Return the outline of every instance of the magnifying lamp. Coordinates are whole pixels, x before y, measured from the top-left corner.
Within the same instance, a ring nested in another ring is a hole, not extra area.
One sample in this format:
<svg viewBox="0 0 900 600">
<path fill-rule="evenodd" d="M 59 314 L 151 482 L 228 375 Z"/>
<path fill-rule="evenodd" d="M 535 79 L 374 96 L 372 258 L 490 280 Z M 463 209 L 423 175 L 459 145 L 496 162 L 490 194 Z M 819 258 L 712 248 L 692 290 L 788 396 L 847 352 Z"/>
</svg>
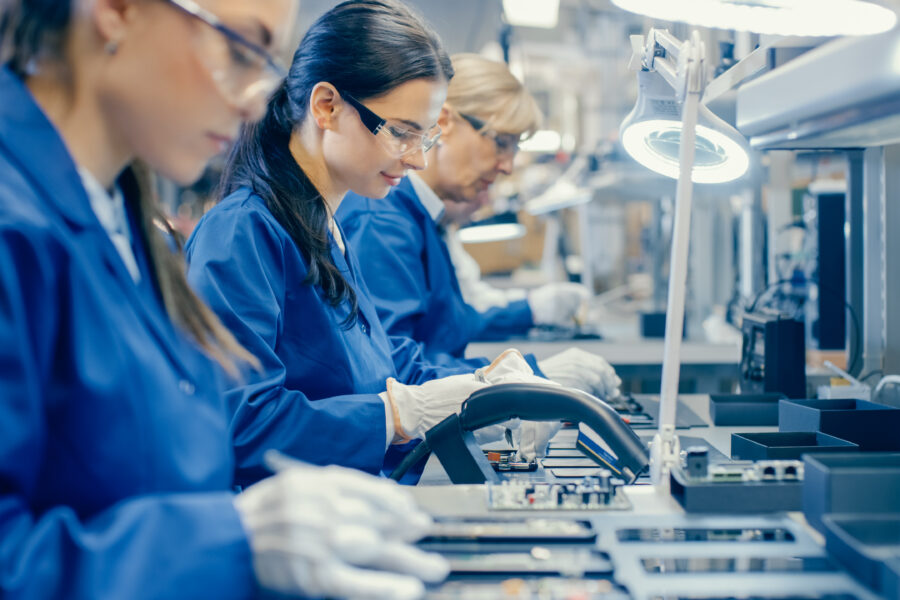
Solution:
<svg viewBox="0 0 900 600">
<path fill-rule="evenodd" d="M 693 32 L 690 40 L 682 42 L 665 30 L 651 29 L 646 37 L 632 36 L 633 57 L 629 66 L 639 71 L 639 97 L 635 108 L 623 123 L 620 131 L 624 148 L 640 163 L 655 171 L 677 179 L 674 221 L 666 318 L 659 420 L 659 429 L 651 444 L 650 472 L 653 483 L 668 486 L 668 472 L 680 462 L 679 440 L 674 431 L 680 370 L 680 353 L 683 328 L 693 184 L 731 181 L 744 174 L 749 168 L 748 145 L 739 134 L 702 106 L 700 100 L 705 84 L 704 74 L 705 48 L 697 31 Z"/>
<path fill-rule="evenodd" d="M 695 26 L 746 31 L 764 34 L 810 36 L 868 35 L 889 31 L 895 26 L 897 19 L 895 12 L 885 7 L 864 0 L 612 0 L 613 4 L 625 10 L 656 19 L 688 23 Z"/>
<path fill-rule="evenodd" d="M 662 175 L 675 179 L 679 176 L 679 154 L 682 126 L 682 105 L 677 100 L 673 89 L 657 71 L 639 71 L 639 87 L 637 103 L 620 127 L 620 139 L 627 153 L 643 166 Z M 701 104 L 698 108 L 696 131 L 694 163 L 691 178 L 694 183 L 725 183 L 739 178 L 747 172 L 750 164 L 749 146 L 743 136 Z"/>
</svg>

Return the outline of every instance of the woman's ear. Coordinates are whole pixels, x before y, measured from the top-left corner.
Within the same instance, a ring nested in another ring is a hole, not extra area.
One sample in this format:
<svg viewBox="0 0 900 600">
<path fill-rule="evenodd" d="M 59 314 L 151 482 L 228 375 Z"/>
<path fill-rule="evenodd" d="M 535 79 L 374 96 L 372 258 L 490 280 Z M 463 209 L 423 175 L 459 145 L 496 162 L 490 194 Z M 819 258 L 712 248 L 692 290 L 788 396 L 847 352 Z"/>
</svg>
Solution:
<svg viewBox="0 0 900 600">
<path fill-rule="evenodd" d="M 343 106 L 343 101 L 336 89 L 332 84 L 325 82 L 320 82 L 314 86 L 310 96 L 309 111 L 317 126 L 323 130 L 334 129 L 336 118 Z"/>
<path fill-rule="evenodd" d="M 444 104 L 441 109 L 437 123 L 441 130 L 441 137 L 445 139 L 449 133 L 450 135 L 455 125 L 449 105 Z"/>
<path fill-rule="evenodd" d="M 111 53 L 126 39 L 131 13 L 134 8 L 132 0 L 95 0 L 90 8 L 93 22 L 102 43 L 106 48 Z"/>
</svg>

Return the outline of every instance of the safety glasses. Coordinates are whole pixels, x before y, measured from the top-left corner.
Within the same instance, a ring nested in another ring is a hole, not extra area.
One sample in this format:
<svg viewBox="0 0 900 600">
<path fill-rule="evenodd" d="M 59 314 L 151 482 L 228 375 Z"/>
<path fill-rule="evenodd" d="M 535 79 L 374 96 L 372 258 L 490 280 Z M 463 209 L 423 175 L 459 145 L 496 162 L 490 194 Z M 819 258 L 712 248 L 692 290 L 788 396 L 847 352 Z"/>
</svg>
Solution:
<svg viewBox="0 0 900 600">
<path fill-rule="evenodd" d="M 209 71 L 214 81 L 225 97 L 242 106 L 260 98 L 266 99 L 280 84 L 287 75 L 287 69 L 278 62 L 266 49 L 250 40 L 222 22 L 216 15 L 191 0 L 164 0 L 185 14 L 205 24 L 209 33 L 217 32 L 213 39 L 209 36 L 198 36 L 198 55 Z"/>
<path fill-rule="evenodd" d="M 420 151 L 427 152 L 435 145 L 441 134 L 440 128 L 436 126 L 426 133 L 417 133 L 398 123 L 379 116 L 349 94 L 343 91 L 339 91 L 340 96 L 346 100 L 357 112 L 362 123 L 378 140 L 381 145 L 393 155 L 399 159 L 416 153 Z"/>
<path fill-rule="evenodd" d="M 462 113 L 458 113 L 460 117 L 466 121 L 479 134 L 489 138 L 494 142 L 498 158 L 505 157 L 513 157 L 518 153 L 521 136 L 515 134 L 501 133 L 491 129 L 487 129 L 487 122 L 474 116 Z"/>
</svg>

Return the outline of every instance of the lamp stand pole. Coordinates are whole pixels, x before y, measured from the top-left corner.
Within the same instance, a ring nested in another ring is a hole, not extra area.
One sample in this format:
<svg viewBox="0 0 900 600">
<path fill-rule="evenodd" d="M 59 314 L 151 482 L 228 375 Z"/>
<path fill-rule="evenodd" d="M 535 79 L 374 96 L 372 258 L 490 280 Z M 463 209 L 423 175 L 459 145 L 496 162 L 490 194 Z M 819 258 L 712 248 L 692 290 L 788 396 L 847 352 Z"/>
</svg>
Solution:
<svg viewBox="0 0 900 600">
<path fill-rule="evenodd" d="M 651 458 L 650 469 L 652 482 L 663 489 L 668 490 L 669 471 L 680 464 L 680 444 L 675 432 L 677 399 L 680 373 L 680 353 L 683 333 L 693 185 L 692 174 L 695 156 L 695 140 L 700 98 L 702 91 L 702 61 L 703 46 L 698 33 L 694 32 L 690 43 L 681 48 L 687 51 L 686 92 L 682 110 L 682 124 L 679 155 L 679 174 L 676 193 L 674 226 L 671 251 L 660 403 L 659 428 L 651 443 Z"/>
</svg>

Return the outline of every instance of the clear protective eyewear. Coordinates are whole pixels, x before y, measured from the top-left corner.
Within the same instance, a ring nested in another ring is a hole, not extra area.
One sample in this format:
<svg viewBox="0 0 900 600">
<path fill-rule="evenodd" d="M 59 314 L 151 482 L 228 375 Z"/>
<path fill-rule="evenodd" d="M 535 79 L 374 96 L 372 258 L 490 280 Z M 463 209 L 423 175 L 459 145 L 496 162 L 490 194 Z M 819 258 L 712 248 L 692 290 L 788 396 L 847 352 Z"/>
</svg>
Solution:
<svg viewBox="0 0 900 600">
<path fill-rule="evenodd" d="M 494 142 L 498 158 L 505 157 L 514 158 L 518 152 L 521 139 L 520 135 L 508 133 L 500 133 L 491 129 L 487 129 L 487 123 L 483 120 L 468 114 L 457 113 L 467 122 L 481 135 L 489 138 Z"/>
<path fill-rule="evenodd" d="M 200 21 L 219 34 L 217 42 L 204 44 L 198 49 L 198 53 L 211 75 L 216 85 L 225 97 L 241 106 L 245 106 L 261 97 L 264 101 L 281 83 L 288 74 L 287 69 L 278 62 L 266 49 L 250 40 L 222 22 L 217 16 L 192 0 L 164 0 L 169 4 L 191 17 Z M 208 37 L 202 40 L 209 43 Z"/>
<path fill-rule="evenodd" d="M 393 155 L 399 158 L 407 157 L 420 151 L 427 152 L 435 145 L 441 134 L 441 130 L 437 125 L 424 134 L 415 132 L 404 126 L 380 117 L 346 92 L 339 91 L 340 95 L 356 110 L 363 125 L 374 135 L 381 145 Z"/>
</svg>

